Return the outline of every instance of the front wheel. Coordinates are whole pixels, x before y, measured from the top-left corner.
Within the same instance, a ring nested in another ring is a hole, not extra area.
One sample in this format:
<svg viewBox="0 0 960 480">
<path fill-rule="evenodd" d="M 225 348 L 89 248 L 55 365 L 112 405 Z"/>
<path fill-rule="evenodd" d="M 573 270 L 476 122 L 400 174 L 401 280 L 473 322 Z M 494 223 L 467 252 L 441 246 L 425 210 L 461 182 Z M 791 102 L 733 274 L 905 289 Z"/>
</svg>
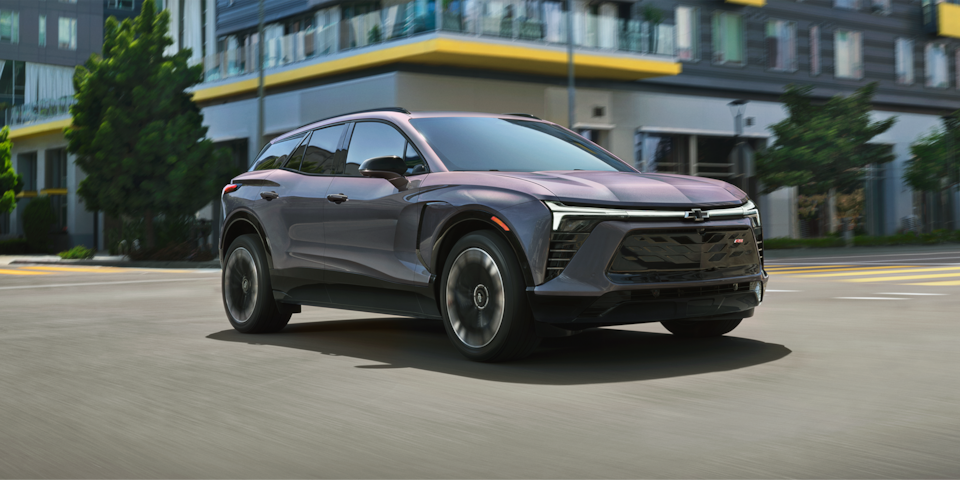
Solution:
<svg viewBox="0 0 960 480">
<path fill-rule="evenodd" d="M 724 335 L 732 331 L 741 323 L 742 319 L 733 319 L 729 320 L 674 320 L 661 322 L 664 327 L 673 334 L 682 337 L 698 338 L 717 337 Z"/>
<path fill-rule="evenodd" d="M 244 333 L 267 333 L 279 331 L 285 327 L 289 321 L 292 313 L 285 309 L 281 310 L 274 299 L 264 250 L 257 235 L 248 234 L 239 236 L 228 248 L 222 272 L 222 290 L 224 306 L 231 325 L 238 331 Z"/>
<path fill-rule="evenodd" d="M 526 295 L 525 286 L 518 261 L 509 244 L 494 232 L 480 231 L 466 235 L 455 244 L 443 269 L 440 288 L 441 308 L 447 335 L 465 357 L 475 361 L 494 362 L 522 358 L 530 354 L 539 343 Z"/>
</svg>

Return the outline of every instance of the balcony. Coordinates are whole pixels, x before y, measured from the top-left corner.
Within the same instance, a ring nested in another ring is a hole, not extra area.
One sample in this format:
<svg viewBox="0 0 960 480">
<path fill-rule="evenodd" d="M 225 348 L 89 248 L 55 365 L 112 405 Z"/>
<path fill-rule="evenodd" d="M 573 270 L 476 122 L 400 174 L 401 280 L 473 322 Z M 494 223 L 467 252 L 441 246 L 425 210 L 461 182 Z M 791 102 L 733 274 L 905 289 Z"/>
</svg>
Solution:
<svg viewBox="0 0 960 480">
<path fill-rule="evenodd" d="M 948 1 L 938 0 L 922 0 L 922 19 L 925 31 L 943 37 L 960 38 L 960 6 L 956 2 L 960 0 L 952 0 Z"/>
<path fill-rule="evenodd" d="M 5 111 L 5 124 L 11 128 L 47 122 L 54 119 L 63 118 L 69 118 L 70 114 L 69 107 L 77 102 L 74 97 L 63 97 L 58 99 L 42 100 L 35 103 L 21 105 L 10 107 Z"/>
<path fill-rule="evenodd" d="M 267 87 L 388 64 L 408 63 L 494 70 L 542 75 L 566 76 L 567 54 L 566 13 L 545 3 L 516 15 L 514 4 L 506 2 L 475 2 L 470 10 L 453 6 L 465 4 L 454 0 L 439 14 L 418 11 L 417 2 L 397 5 L 298 33 L 267 39 L 264 44 L 264 63 Z M 674 26 L 620 18 L 610 15 L 575 12 L 573 20 L 576 77 L 630 80 L 678 74 L 681 68 L 676 59 Z M 204 58 L 204 82 L 195 91 L 195 100 L 201 101 L 252 91 L 255 87 L 257 45 L 238 47 Z"/>
</svg>

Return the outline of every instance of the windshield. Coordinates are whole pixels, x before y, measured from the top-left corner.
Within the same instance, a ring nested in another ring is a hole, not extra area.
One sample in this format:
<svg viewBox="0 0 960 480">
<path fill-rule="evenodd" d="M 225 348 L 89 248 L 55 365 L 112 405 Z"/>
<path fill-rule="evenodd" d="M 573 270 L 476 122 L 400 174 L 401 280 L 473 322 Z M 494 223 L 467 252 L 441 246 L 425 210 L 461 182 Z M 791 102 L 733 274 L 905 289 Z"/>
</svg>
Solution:
<svg viewBox="0 0 960 480">
<path fill-rule="evenodd" d="M 484 117 L 438 117 L 414 119 L 410 122 L 425 138 L 449 171 L 503 171 L 528 172 L 560 170 L 633 171 L 627 165 L 583 138 L 555 125 L 541 122 Z"/>
</svg>

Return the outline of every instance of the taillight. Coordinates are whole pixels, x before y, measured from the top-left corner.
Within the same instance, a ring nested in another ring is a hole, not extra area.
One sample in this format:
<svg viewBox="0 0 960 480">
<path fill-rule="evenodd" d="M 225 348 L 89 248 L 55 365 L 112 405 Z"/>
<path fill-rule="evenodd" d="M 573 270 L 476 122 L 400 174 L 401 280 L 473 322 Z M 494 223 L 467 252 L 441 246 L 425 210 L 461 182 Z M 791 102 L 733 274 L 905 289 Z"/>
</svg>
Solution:
<svg viewBox="0 0 960 480">
<path fill-rule="evenodd" d="M 227 184 L 223 189 L 222 194 L 225 194 L 233 192 L 239 189 L 241 185 L 237 184 Z"/>
</svg>

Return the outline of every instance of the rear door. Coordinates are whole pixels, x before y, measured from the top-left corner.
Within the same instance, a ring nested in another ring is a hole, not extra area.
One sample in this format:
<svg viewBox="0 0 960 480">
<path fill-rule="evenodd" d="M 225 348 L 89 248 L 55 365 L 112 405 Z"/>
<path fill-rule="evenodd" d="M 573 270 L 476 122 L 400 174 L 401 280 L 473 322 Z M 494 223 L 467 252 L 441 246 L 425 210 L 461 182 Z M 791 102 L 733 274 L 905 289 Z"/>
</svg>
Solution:
<svg viewBox="0 0 960 480">
<path fill-rule="evenodd" d="M 388 180 L 362 176 L 358 170 L 363 161 L 374 157 L 394 155 L 408 160 L 408 176 L 426 173 L 426 165 L 404 135 L 393 125 L 377 120 L 354 123 L 342 172 L 334 177 L 327 191 L 328 197 L 324 210 L 325 278 L 333 303 L 388 312 L 420 314 L 421 310 L 416 295 L 409 294 L 415 289 L 414 272 L 419 266 L 415 253 L 416 233 L 419 217 L 419 207 L 416 203 L 419 181 L 401 191 Z"/>
</svg>

